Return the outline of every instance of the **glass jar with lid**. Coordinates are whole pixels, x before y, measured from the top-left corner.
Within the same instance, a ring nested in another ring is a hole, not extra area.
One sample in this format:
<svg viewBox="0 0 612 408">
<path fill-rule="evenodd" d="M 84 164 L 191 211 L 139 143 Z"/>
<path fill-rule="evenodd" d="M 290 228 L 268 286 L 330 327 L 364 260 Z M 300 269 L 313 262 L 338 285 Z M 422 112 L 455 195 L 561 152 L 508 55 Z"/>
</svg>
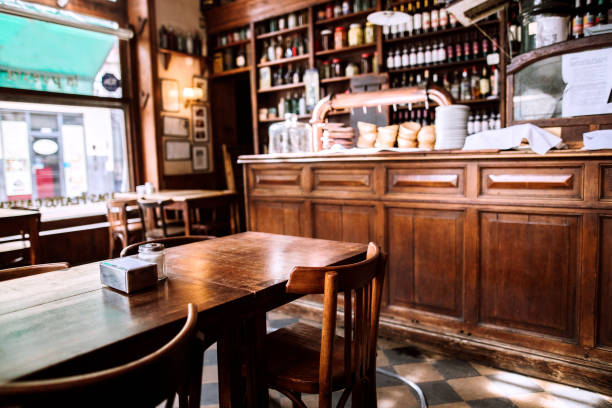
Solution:
<svg viewBox="0 0 612 408">
<path fill-rule="evenodd" d="M 321 38 L 321 50 L 327 51 L 328 50 L 332 49 L 332 31 L 329 29 L 325 29 L 320 32 Z"/>
<path fill-rule="evenodd" d="M 346 30 L 343 26 L 339 26 L 335 28 L 334 35 L 334 48 L 336 49 L 340 49 L 344 47 L 347 41 L 347 35 Z"/>
<path fill-rule="evenodd" d="M 156 264 L 157 274 L 158 280 L 162 280 L 167 278 L 165 267 L 165 249 L 163 244 L 159 243 L 149 243 L 138 246 L 138 258 L 143 261 Z"/>
<path fill-rule="evenodd" d="M 269 129 L 269 153 L 300 153 L 312 151 L 312 131 L 310 125 L 304 123 L 298 122 L 298 116 L 290 113 L 285 115 L 285 121 L 273 124 Z"/>
<path fill-rule="evenodd" d="M 371 64 L 372 59 L 371 55 L 367 53 L 363 53 L 361 56 L 361 73 L 366 74 L 366 73 L 370 73 L 372 70 L 372 62 Z"/>
<path fill-rule="evenodd" d="M 348 34 L 348 45 L 351 46 L 358 46 L 363 44 L 363 32 L 362 27 L 359 23 L 354 23 L 350 25 L 350 26 Z"/>
<path fill-rule="evenodd" d="M 334 58 L 333 60 L 332 58 L 331 69 L 332 77 L 339 77 L 343 76 L 343 73 L 341 61 L 339 58 Z"/>
<path fill-rule="evenodd" d="M 359 74 L 359 68 L 357 64 L 353 62 L 349 62 L 346 67 L 345 72 L 345 76 L 349 77 L 354 76 Z"/>
<path fill-rule="evenodd" d="M 329 60 L 325 60 L 322 64 L 322 78 L 324 79 L 328 79 L 332 77 L 332 72 L 330 62 Z"/>
<path fill-rule="evenodd" d="M 365 28 L 364 41 L 365 43 L 370 44 L 375 42 L 375 29 L 374 24 L 370 22 L 366 22 Z"/>
</svg>

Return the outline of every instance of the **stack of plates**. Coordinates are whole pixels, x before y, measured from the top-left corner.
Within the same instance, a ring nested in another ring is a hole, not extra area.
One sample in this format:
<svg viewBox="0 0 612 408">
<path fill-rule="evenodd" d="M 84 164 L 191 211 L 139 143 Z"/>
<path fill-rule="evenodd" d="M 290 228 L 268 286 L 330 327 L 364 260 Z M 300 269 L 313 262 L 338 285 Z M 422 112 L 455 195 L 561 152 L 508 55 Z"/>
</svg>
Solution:
<svg viewBox="0 0 612 408">
<path fill-rule="evenodd" d="M 451 105 L 447 106 L 439 106 L 435 108 L 436 116 L 435 123 L 436 137 L 435 150 L 451 149 L 460 149 L 464 147 L 466 137 L 468 136 L 467 127 L 468 118 L 470 110 L 468 106 L 462 105 Z"/>
<path fill-rule="evenodd" d="M 350 148 L 354 147 L 354 131 L 352 127 L 344 127 L 342 124 L 328 123 L 325 127 L 324 135 L 327 139 L 325 144 L 327 144 L 329 149 L 336 144 L 340 145 L 346 148 Z"/>
</svg>

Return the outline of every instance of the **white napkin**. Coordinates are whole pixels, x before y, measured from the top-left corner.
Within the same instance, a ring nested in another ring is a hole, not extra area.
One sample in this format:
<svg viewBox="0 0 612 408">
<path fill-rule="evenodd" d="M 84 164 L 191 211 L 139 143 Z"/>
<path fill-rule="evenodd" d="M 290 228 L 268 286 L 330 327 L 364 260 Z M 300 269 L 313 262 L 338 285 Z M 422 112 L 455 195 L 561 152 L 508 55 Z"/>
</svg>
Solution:
<svg viewBox="0 0 612 408">
<path fill-rule="evenodd" d="M 597 131 L 588 132 L 583 134 L 584 149 L 587 150 L 612 149 L 612 130 L 599 130 Z"/>
<path fill-rule="evenodd" d="M 539 154 L 545 154 L 548 150 L 562 143 L 562 139 L 532 124 L 522 124 L 501 129 L 491 130 L 477 133 L 467 137 L 463 150 L 472 150 L 493 149 L 508 150 L 520 146 L 522 139 L 526 139 L 533 151 Z"/>
</svg>

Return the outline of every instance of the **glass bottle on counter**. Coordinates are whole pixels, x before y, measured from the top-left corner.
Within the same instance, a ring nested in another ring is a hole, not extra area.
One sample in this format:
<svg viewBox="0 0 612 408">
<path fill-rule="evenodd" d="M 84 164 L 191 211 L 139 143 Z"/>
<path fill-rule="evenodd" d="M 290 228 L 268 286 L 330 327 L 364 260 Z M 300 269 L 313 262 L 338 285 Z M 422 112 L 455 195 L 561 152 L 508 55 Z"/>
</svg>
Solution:
<svg viewBox="0 0 612 408">
<path fill-rule="evenodd" d="M 456 71 L 454 77 L 453 81 L 450 86 L 450 93 L 452 97 L 455 101 L 457 101 L 461 99 L 461 85 Z"/>
<path fill-rule="evenodd" d="M 575 0 L 575 14 L 572 20 L 572 37 L 575 39 L 581 38 L 583 34 L 583 12 L 582 7 L 581 0 Z"/>
<path fill-rule="evenodd" d="M 470 88 L 471 94 L 470 92 L 471 99 L 479 99 L 480 95 L 480 88 L 479 84 L 480 82 L 480 78 L 478 74 L 476 66 L 475 65 L 472 67 L 472 71 L 470 79 Z"/>
<path fill-rule="evenodd" d="M 470 100 L 471 98 L 470 81 L 468 77 L 468 73 L 467 68 L 464 68 L 462 74 L 462 78 L 460 84 L 460 99 L 463 100 Z"/>
</svg>

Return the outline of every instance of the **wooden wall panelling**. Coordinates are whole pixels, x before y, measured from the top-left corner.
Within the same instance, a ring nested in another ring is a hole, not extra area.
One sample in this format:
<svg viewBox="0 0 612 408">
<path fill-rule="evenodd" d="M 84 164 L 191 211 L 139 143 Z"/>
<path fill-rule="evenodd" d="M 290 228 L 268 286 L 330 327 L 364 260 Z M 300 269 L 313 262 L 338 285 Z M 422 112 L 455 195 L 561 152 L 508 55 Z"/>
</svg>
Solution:
<svg viewBox="0 0 612 408">
<path fill-rule="evenodd" d="M 612 216 L 601 216 L 599 219 L 599 255 L 598 260 L 599 265 L 598 272 L 599 276 L 598 313 L 598 334 L 597 339 L 598 345 L 610 348 L 612 348 L 612 232 Z"/>
<path fill-rule="evenodd" d="M 600 177 L 600 192 L 599 197 L 603 200 L 612 200 L 612 165 L 602 165 L 600 172 L 601 176 Z"/>
<path fill-rule="evenodd" d="M 303 222 L 308 219 L 307 214 L 307 209 L 304 204 L 304 200 L 255 200 L 249 203 L 250 221 L 250 226 L 249 230 L 295 236 L 305 236 L 306 229 Z"/>
<path fill-rule="evenodd" d="M 480 220 L 480 290 L 478 294 L 480 301 L 480 322 L 510 329 L 518 329 L 577 341 L 577 302 L 580 267 L 581 217 L 576 215 L 537 213 L 515 213 L 498 211 L 481 213 Z"/>
<path fill-rule="evenodd" d="M 376 234 L 376 207 L 370 203 L 328 201 L 312 200 L 312 222 L 313 236 L 317 238 L 353 242 L 367 243 L 375 240 Z"/>
<path fill-rule="evenodd" d="M 463 314 L 463 264 L 464 212 L 459 210 L 435 209 L 418 209 L 407 207 L 390 206 L 386 208 L 388 230 L 387 235 L 389 274 L 388 279 L 390 283 L 389 306 L 397 305 L 461 319 Z"/>
</svg>

